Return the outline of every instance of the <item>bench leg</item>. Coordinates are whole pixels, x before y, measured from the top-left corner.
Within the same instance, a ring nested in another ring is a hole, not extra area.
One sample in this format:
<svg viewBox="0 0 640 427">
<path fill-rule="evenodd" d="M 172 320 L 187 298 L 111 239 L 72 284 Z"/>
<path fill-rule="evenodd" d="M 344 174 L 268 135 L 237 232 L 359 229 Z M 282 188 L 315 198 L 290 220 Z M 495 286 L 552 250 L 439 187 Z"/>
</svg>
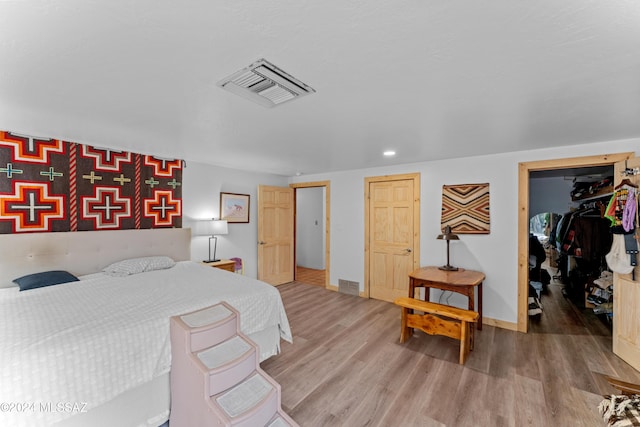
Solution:
<svg viewBox="0 0 640 427">
<path fill-rule="evenodd" d="M 401 333 L 400 338 L 400 342 L 403 343 L 412 336 L 413 332 L 413 329 L 408 327 L 408 319 L 409 309 L 404 307 L 402 309 Z"/>
<path fill-rule="evenodd" d="M 475 336 L 475 328 L 473 324 L 471 325 L 470 326 L 470 347 L 469 349 L 471 352 L 474 348 Z"/>
<path fill-rule="evenodd" d="M 464 364 L 466 360 L 467 355 L 469 354 L 470 348 L 470 334 L 473 332 L 470 332 L 469 323 L 465 321 L 461 321 L 461 328 L 460 333 L 461 331 L 460 342 L 460 348 L 459 363 Z"/>
</svg>

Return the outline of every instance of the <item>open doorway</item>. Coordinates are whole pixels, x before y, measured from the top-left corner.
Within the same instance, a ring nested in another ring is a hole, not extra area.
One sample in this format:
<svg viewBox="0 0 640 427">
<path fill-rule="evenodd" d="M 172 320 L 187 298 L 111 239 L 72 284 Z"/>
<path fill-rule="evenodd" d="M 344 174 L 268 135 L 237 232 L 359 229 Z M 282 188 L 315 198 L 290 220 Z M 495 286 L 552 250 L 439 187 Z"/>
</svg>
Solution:
<svg viewBox="0 0 640 427">
<path fill-rule="evenodd" d="M 528 322 L 529 286 L 529 250 L 530 222 L 531 214 L 540 212 L 532 212 L 530 208 L 531 186 L 530 178 L 534 172 L 551 171 L 566 169 L 612 166 L 616 163 L 633 157 L 633 153 L 620 153 L 618 154 L 549 160 L 532 162 L 520 163 L 519 168 L 519 200 L 518 223 L 518 331 L 527 332 L 529 326 Z"/>
<path fill-rule="evenodd" d="M 305 283 L 324 287 L 326 274 L 325 239 L 325 188 L 321 187 L 296 188 L 296 250 L 295 254 L 296 264 L 296 280 Z"/>
<path fill-rule="evenodd" d="M 299 183 L 289 185 L 295 190 L 295 281 L 330 288 L 329 260 L 330 248 L 330 232 L 329 228 L 330 204 L 330 185 L 328 181 L 321 182 Z"/>
<path fill-rule="evenodd" d="M 534 322 L 539 330 L 555 329 L 554 325 L 546 325 L 549 321 L 557 323 L 558 319 L 577 311 L 586 313 L 590 311 L 611 328 L 612 304 L 612 293 L 606 289 L 612 284 L 612 276 L 607 267 L 605 256 L 611 246 L 610 221 L 604 217 L 604 211 L 613 194 L 614 165 L 595 166 L 534 171 L 529 174 L 529 278 L 528 311 L 529 320 Z M 556 310 L 545 312 L 545 307 L 563 310 L 569 313 L 560 313 Z"/>
</svg>

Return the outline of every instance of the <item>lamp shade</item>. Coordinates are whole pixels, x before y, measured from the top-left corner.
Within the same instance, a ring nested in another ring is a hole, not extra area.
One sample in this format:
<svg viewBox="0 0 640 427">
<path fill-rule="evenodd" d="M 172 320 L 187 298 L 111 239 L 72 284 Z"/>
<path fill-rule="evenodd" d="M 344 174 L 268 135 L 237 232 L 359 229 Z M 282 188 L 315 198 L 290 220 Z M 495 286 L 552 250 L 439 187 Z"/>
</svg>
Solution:
<svg viewBox="0 0 640 427">
<path fill-rule="evenodd" d="M 439 240 L 459 240 L 459 236 L 453 233 L 450 226 L 448 225 L 444 227 L 443 234 L 438 235 L 437 238 Z"/>
<path fill-rule="evenodd" d="M 211 221 L 211 234 L 214 235 L 224 235 L 228 234 L 228 224 L 227 220 L 215 220 Z"/>
<path fill-rule="evenodd" d="M 201 236 L 205 235 L 209 236 L 218 235 L 224 235 L 228 234 L 228 226 L 226 220 L 221 220 L 209 219 L 207 220 L 203 220 L 197 221 L 194 225 L 194 235 L 198 235 Z"/>
</svg>

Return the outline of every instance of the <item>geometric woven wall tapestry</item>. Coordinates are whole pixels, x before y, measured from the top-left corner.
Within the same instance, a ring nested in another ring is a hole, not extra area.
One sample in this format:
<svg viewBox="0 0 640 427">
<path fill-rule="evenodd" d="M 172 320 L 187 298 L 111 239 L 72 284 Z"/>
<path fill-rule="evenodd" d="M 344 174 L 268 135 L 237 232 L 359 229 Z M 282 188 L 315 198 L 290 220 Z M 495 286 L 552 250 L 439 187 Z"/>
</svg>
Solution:
<svg viewBox="0 0 640 427">
<path fill-rule="evenodd" d="M 489 183 L 479 184 L 443 185 L 442 197 L 441 230 L 447 225 L 451 226 L 453 232 L 459 234 L 490 234 L 490 206 Z"/>
<path fill-rule="evenodd" d="M 0 234 L 31 232 L 45 232 L 182 227 L 182 161 L 178 159 L 169 160 L 152 156 L 89 146 L 60 140 L 28 136 L 0 130 Z"/>
</svg>

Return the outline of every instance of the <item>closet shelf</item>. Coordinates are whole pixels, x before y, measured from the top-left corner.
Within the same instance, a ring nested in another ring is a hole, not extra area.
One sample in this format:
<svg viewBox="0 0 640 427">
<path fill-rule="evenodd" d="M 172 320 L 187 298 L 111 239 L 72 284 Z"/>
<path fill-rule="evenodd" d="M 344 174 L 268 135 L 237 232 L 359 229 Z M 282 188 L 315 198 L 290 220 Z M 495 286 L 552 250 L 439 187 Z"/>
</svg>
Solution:
<svg viewBox="0 0 640 427">
<path fill-rule="evenodd" d="M 599 190 L 593 193 L 587 193 L 583 196 L 576 198 L 572 197 L 572 201 L 576 202 L 579 201 L 586 201 L 612 195 L 614 191 L 613 185 L 611 185 L 599 189 Z"/>
</svg>

